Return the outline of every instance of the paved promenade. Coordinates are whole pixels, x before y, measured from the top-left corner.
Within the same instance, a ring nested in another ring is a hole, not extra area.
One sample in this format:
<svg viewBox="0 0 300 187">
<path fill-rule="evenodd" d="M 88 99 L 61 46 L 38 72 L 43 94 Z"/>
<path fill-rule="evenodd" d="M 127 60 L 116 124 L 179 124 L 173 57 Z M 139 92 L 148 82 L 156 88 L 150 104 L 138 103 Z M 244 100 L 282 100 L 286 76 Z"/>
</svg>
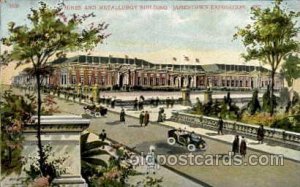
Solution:
<svg viewBox="0 0 300 187">
<path fill-rule="evenodd" d="M 156 153 L 160 155 L 173 155 L 177 156 L 184 155 L 214 155 L 226 155 L 231 149 L 231 144 L 212 138 L 217 137 L 215 132 L 204 137 L 209 146 L 208 150 L 204 152 L 199 152 L 191 153 L 184 147 L 176 145 L 174 147 L 167 144 L 166 139 L 167 131 L 173 127 L 155 123 L 157 115 L 158 108 L 147 108 L 146 106 L 145 110 L 151 109 L 151 121 L 154 121 L 146 128 L 140 128 L 137 116 L 139 112 L 127 110 L 126 111 L 127 116 L 125 125 L 119 122 L 119 112 L 121 108 L 115 108 L 113 113 L 108 113 L 107 117 L 92 118 L 89 130 L 96 134 L 100 133 L 102 129 L 106 129 L 108 136 L 113 139 L 131 148 L 135 147 L 135 150 L 139 152 L 147 153 L 150 145 L 154 145 L 156 148 Z M 264 165 L 266 166 L 258 165 L 253 166 L 248 165 L 236 166 L 231 165 L 229 166 L 223 164 L 206 166 L 208 165 L 167 165 L 169 168 L 198 181 L 203 182 L 212 186 L 228 187 L 239 186 L 242 179 L 244 187 L 260 186 L 267 187 L 298 186 L 298 177 L 300 174 L 300 164 L 291 160 L 284 159 L 284 165 L 280 166 Z M 69 101 L 67 102 L 62 99 L 58 101 L 60 108 L 67 113 L 77 114 L 81 114 L 84 112 L 82 107 Z M 248 155 L 258 155 L 256 156 L 267 155 L 263 152 L 252 149 L 247 152 L 246 160 L 248 159 Z M 179 108 L 178 106 L 174 106 L 174 108 L 169 110 L 169 111 Z M 164 185 L 175 187 L 177 182 L 173 185 Z M 168 115 L 168 109 L 166 109 L 167 117 L 170 113 Z M 156 175 L 160 175 L 159 170 Z M 226 135 L 221 137 L 228 137 Z"/>
<path fill-rule="evenodd" d="M 257 140 L 249 139 L 247 139 L 247 143 L 248 147 L 255 150 L 272 154 L 280 154 L 285 156 L 283 157 L 300 162 L 300 151 L 298 151 L 293 149 L 282 147 L 283 146 L 269 145 L 268 143 L 258 144 Z M 180 128 L 190 132 L 194 131 L 194 132 L 203 136 L 206 137 L 217 140 L 227 143 L 231 144 L 233 142 L 234 138 L 235 135 L 231 134 L 219 135 L 215 131 L 201 128 L 194 128 L 190 127 L 187 125 L 170 121 L 166 121 L 159 124 L 164 125 L 171 127 L 173 127 L 177 129 Z M 165 106 L 160 106 L 157 108 L 150 107 L 146 107 L 145 106 L 144 111 L 150 111 L 150 121 L 155 122 L 157 121 L 158 115 L 158 109 L 159 107 L 163 107 Z M 174 110 L 180 110 L 187 109 L 188 107 L 180 105 L 176 105 L 172 108 L 165 108 L 165 113 L 168 120 L 171 116 L 171 112 Z M 137 118 L 139 117 L 139 111 L 133 111 L 127 110 L 126 113 L 129 117 L 130 116 Z M 109 110 L 116 112 L 120 112 L 121 108 L 117 107 L 113 109 L 109 107 Z"/>
<path fill-rule="evenodd" d="M 106 130 L 108 137 L 129 147 L 133 148 L 140 153 L 147 153 L 150 145 L 156 146 L 156 153 L 160 155 L 171 156 L 179 156 L 183 155 L 192 156 L 213 156 L 213 162 L 220 160 L 217 155 L 226 156 L 231 149 L 232 135 L 217 136 L 214 131 L 206 131 L 200 128 L 195 128 L 200 130 L 199 134 L 203 133 L 204 138 L 210 147 L 205 151 L 189 152 L 185 147 L 177 145 L 172 146 L 167 144 L 167 131 L 178 125 L 184 128 L 183 124 L 171 123 L 156 123 L 158 108 L 145 107 L 145 110 L 151 111 L 150 116 L 151 124 L 147 127 L 140 127 L 137 117 L 140 113 L 136 111 L 126 110 L 126 125 L 119 122 L 119 113 L 121 108 L 112 109 L 106 117 L 92 118 L 90 126 L 88 130 L 96 134 L 100 133 L 102 129 Z M 248 187 L 268 187 L 299 186 L 300 167 L 300 163 L 295 161 L 297 158 L 291 159 L 284 159 L 284 165 L 242 165 L 238 166 L 232 165 L 227 165 L 224 163 L 208 165 L 201 165 L 187 164 L 183 165 L 177 164 L 167 164 L 166 166 L 180 176 L 188 176 L 186 180 L 192 182 L 196 182 L 198 186 L 207 184 L 218 187 L 241 187 L 239 186 Z M 59 108 L 63 114 L 72 114 L 79 115 L 84 113 L 82 105 L 61 99 L 56 99 Z M 265 145 L 258 145 L 250 140 L 248 140 L 248 146 L 252 148 L 247 151 L 246 160 L 248 160 L 250 155 L 263 156 L 267 155 L 264 147 L 258 148 Z M 181 179 L 172 174 L 167 178 L 168 174 L 161 173 L 167 177 L 163 180 L 171 180 L 163 186 L 169 187 L 186 186 L 191 186 L 188 184 L 179 185 L 177 179 Z M 168 119 L 172 110 L 180 110 L 186 107 L 176 105 L 171 109 L 164 109 Z M 283 150 L 283 154 L 287 158 L 289 150 Z M 156 174 L 160 176 L 160 169 Z M 233 158 L 228 160 L 234 161 Z"/>
<path fill-rule="evenodd" d="M 189 187 L 196 187 L 207 186 L 206 184 L 202 185 L 191 180 L 168 169 L 164 167 L 159 166 L 159 171 L 155 169 L 156 173 L 156 174 L 151 173 L 147 174 L 147 166 L 148 165 L 144 164 L 143 165 L 139 165 L 135 167 L 135 170 L 140 173 L 142 174 L 140 175 L 130 176 L 128 180 L 129 185 L 130 184 L 135 185 L 139 182 L 143 181 L 146 177 L 147 176 L 158 179 L 163 178 L 162 183 L 159 184 L 163 186 L 168 187 L 182 186 Z M 99 140 L 97 134 L 91 133 L 88 138 L 88 142 Z M 109 148 L 105 145 L 105 150 L 109 152 L 112 156 L 116 154 L 114 149 Z M 141 160 L 142 160 L 146 159 L 141 156 L 137 157 Z M 104 155 L 104 159 L 108 159 L 108 157 Z"/>
</svg>

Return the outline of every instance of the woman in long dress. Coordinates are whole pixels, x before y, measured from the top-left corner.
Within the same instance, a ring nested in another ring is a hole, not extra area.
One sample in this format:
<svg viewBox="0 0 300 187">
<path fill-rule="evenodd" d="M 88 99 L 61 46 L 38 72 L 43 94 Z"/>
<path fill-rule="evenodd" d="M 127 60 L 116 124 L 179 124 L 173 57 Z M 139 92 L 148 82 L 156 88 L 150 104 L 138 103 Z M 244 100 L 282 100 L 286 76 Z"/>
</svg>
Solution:
<svg viewBox="0 0 300 187">
<path fill-rule="evenodd" d="M 125 125 L 125 115 L 126 115 L 124 110 L 123 107 L 120 113 L 120 121 L 122 124 L 122 121 Z"/>
</svg>

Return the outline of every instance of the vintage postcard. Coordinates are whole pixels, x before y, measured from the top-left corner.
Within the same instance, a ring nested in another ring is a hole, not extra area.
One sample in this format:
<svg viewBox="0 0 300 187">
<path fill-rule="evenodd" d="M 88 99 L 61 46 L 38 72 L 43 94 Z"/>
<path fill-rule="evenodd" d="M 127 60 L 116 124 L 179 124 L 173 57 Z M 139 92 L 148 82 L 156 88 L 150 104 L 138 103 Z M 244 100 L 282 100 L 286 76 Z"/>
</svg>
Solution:
<svg viewBox="0 0 300 187">
<path fill-rule="evenodd" d="M 0 0 L 0 42 L 1 88 L 0 92 L 1 132 L 1 186 L 6 187 L 43 187 L 50 186 L 73 187 L 139 187 L 150 186 L 173 187 L 270 187 L 299 186 L 300 166 L 300 38 L 299 34 L 300 0 L 294 0 L 200 0 L 174 1 L 128 0 L 113 1 L 91 0 Z"/>
</svg>

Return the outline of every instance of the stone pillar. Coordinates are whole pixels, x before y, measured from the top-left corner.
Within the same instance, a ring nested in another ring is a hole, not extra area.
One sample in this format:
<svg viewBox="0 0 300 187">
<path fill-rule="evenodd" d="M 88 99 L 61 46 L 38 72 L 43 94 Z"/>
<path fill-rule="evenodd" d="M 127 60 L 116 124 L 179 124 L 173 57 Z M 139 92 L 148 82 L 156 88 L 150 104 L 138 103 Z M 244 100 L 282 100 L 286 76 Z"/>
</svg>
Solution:
<svg viewBox="0 0 300 187">
<path fill-rule="evenodd" d="M 209 89 L 207 89 L 204 93 L 204 102 L 203 103 L 205 104 L 209 102 L 212 102 L 212 91 Z"/>
<path fill-rule="evenodd" d="M 87 102 L 89 98 L 88 99 L 88 94 L 89 86 L 85 85 L 84 88 L 85 102 Z"/>
<path fill-rule="evenodd" d="M 77 87 L 77 93 L 79 101 L 80 102 L 81 102 L 83 91 L 82 90 L 82 86 L 80 82 Z"/>
<path fill-rule="evenodd" d="M 99 94 L 100 96 L 100 91 L 97 84 L 95 84 L 93 88 L 92 94 L 93 100 L 94 103 L 98 103 L 99 98 L 100 100 Z"/>
<path fill-rule="evenodd" d="M 81 163 L 80 142 L 81 132 L 87 128 L 90 124 L 90 120 L 86 119 L 82 119 L 81 116 L 41 116 L 41 123 L 42 137 L 41 137 L 43 146 L 49 144 L 52 148 L 52 153 L 55 153 L 53 158 L 65 157 L 66 159 L 61 166 L 66 169 L 66 173 L 61 175 L 60 177 L 54 179 L 52 183 L 59 186 L 65 186 L 88 187 L 85 181 L 81 175 Z M 37 157 L 38 151 L 37 147 L 36 128 L 36 124 L 37 118 L 33 116 L 33 123 L 25 125 L 24 132 L 24 138 L 22 154 L 24 157 L 33 156 Z M 25 167 L 28 170 L 33 161 L 29 158 L 25 165 L 23 165 L 22 173 L 17 177 L 26 177 L 27 174 L 24 171 Z M 12 181 L 17 181 L 15 180 L 9 180 Z"/>
<path fill-rule="evenodd" d="M 182 96 L 183 102 L 182 100 L 182 105 L 187 106 L 191 106 L 190 95 L 190 89 L 189 88 L 185 88 L 181 90 L 182 94 Z"/>
</svg>

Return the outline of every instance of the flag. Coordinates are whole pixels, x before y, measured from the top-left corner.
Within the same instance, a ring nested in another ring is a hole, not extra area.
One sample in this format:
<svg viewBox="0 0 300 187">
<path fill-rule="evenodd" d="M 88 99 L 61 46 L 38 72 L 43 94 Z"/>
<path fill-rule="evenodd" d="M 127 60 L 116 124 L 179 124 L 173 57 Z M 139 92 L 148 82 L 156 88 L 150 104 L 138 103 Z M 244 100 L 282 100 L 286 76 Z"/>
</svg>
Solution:
<svg viewBox="0 0 300 187">
<path fill-rule="evenodd" d="M 173 57 L 173 60 L 176 61 L 177 61 L 177 58 Z"/>
<path fill-rule="evenodd" d="M 185 61 L 189 61 L 189 57 L 188 56 L 184 56 Z"/>
<path fill-rule="evenodd" d="M 200 61 L 197 57 L 195 60 L 198 64 Z"/>
</svg>

